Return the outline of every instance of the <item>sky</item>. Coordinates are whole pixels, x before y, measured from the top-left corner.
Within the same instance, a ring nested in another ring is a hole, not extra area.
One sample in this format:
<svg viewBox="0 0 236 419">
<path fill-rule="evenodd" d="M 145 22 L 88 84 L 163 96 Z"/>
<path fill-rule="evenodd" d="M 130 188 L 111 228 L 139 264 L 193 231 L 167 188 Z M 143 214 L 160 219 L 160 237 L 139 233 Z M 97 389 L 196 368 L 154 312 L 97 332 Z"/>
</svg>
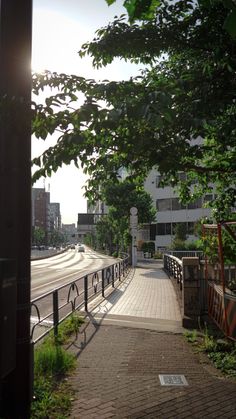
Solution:
<svg viewBox="0 0 236 419">
<path fill-rule="evenodd" d="M 126 12 L 122 5 L 123 0 L 118 0 L 109 8 L 105 0 L 33 0 L 33 36 L 32 59 L 32 70 L 38 72 L 48 70 L 81 76 L 98 80 L 124 80 L 138 74 L 138 69 L 136 65 L 123 62 L 116 59 L 113 63 L 102 69 L 95 70 L 92 66 L 90 57 L 80 59 L 78 52 L 82 44 L 93 39 L 96 30 L 108 24 L 113 18 Z M 87 212 L 87 203 L 83 195 L 84 190 L 82 188 L 86 181 L 86 176 L 72 164 L 68 166 L 64 166 L 49 178 L 43 178 L 35 183 L 34 187 L 45 187 L 50 193 L 50 202 L 59 202 L 61 210 L 63 224 L 77 223 L 77 213 L 82 212 Z M 32 136 L 32 158 L 39 155 L 47 148 L 56 142 L 56 136 L 41 141 Z"/>
</svg>

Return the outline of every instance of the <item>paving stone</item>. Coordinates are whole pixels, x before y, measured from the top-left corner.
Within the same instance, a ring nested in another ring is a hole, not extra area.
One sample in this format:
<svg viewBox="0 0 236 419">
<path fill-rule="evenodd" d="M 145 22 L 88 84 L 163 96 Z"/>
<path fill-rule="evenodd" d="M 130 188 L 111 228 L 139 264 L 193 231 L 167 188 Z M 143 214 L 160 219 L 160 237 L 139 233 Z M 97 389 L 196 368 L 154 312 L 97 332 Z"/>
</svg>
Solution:
<svg viewBox="0 0 236 419">
<path fill-rule="evenodd" d="M 97 316 L 98 311 L 92 310 L 88 317 L 87 322 L 71 349 L 76 354 L 78 362 L 76 371 L 70 378 L 71 384 L 76 393 L 70 417 L 74 419 L 104 419 L 108 418 L 125 419 L 151 418 L 156 419 L 179 419 L 232 418 L 236 417 L 236 381 L 227 379 L 213 368 L 209 368 L 209 361 L 202 362 L 202 355 L 195 354 L 192 348 L 185 340 L 178 326 L 179 313 L 178 309 L 174 311 L 169 305 L 176 304 L 176 299 L 170 290 L 169 280 L 158 267 L 153 264 L 151 268 L 145 267 L 136 270 L 133 277 L 124 284 L 124 292 L 107 299 L 106 303 L 110 303 L 109 313 L 113 312 L 108 322 Z M 185 387 L 161 386 L 159 379 L 159 374 L 184 374 L 189 385 Z M 160 324 L 157 315 L 163 316 Z M 105 307 L 99 303 L 99 311 Z M 160 289 L 155 288 L 157 283 Z M 174 319 L 177 324 L 171 323 Z M 143 317 L 138 317 L 141 312 Z M 161 304 L 166 307 L 160 308 Z"/>
</svg>

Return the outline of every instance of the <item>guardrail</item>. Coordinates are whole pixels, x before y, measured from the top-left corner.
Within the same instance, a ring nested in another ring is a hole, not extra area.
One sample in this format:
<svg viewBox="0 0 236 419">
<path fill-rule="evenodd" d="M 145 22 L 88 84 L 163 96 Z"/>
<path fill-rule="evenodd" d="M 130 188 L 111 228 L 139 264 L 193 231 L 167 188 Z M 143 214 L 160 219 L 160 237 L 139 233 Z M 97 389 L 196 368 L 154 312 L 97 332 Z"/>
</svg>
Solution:
<svg viewBox="0 0 236 419">
<path fill-rule="evenodd" d="M 76 310 L 83 309 L 88 312 L 88 302 L 100 294 L 105 298 L 105 290 L 110 286 L 114 287 L 117 280 L 120 281 L 128 274 L 130 268 L 128 255 L 126 257 L 119 261 L 100 270 L 95 271 L 85 275 L 69 283 L 55 289 L 41 296 L 36 298 L 31 301 L 31 339 L 33 343 L 36 343 L 48 334 L 53 329 L 56 337 L 58 333 L 58 325 Z"/>
</svg>

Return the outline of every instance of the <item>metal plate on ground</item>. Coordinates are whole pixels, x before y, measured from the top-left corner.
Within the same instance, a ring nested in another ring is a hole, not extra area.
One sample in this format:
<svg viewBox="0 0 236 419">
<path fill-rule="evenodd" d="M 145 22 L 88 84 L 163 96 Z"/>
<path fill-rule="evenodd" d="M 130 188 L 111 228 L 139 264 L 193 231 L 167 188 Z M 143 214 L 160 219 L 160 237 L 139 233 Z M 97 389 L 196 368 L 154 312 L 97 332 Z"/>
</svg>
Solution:
<svg viewBox="0 0 236 419">
<path fill-rule="evenodd" d="M 159 375 L 159 379 L 162 386 L 188 386 L 188 383 L 184 375 L 176 375 L 162 374 L 164 375 Z"/>
</svg>

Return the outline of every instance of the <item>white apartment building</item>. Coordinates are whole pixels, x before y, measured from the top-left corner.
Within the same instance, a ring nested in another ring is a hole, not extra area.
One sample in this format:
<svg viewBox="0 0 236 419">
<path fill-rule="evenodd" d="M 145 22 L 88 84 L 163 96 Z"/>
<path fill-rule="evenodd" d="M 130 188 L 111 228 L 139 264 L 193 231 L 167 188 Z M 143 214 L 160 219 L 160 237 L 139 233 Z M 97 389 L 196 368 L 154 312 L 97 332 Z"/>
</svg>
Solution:
<svg viewBox="0 0 236 419">
<path fill-rule="evenodd" d="M 144 184 L 145 190 L 152 196 L 153 204 L 157 211 L 156 216 L 156 223 L 152 223 L 150 226 L 150 240 L 155 242 L 155 248 L 158 250 L 170 246 L 174 236 L 174 230 L 176 223 L 186 223 L 188 241 L 192 241 L 197 240 L 193 233 L 194 233 L 194 223 L 204 217 L 209 217 L 211 213 L 210 208 L 204 208 L 204 203 L 211 201 L 214 198 L 212 194 L 205 195 L 204 198 L 200 198 L 186 206 L 183 205 L 179 202 L 178 195 L 174 188 L 168 186 L 164 187 L 160 187 L 160 183 L 161 177 L 157 170 L 153 169 L 149 174 Z M 184 173 L 180 173 L 180 176 L 184 176 Z"/>
</svg>

